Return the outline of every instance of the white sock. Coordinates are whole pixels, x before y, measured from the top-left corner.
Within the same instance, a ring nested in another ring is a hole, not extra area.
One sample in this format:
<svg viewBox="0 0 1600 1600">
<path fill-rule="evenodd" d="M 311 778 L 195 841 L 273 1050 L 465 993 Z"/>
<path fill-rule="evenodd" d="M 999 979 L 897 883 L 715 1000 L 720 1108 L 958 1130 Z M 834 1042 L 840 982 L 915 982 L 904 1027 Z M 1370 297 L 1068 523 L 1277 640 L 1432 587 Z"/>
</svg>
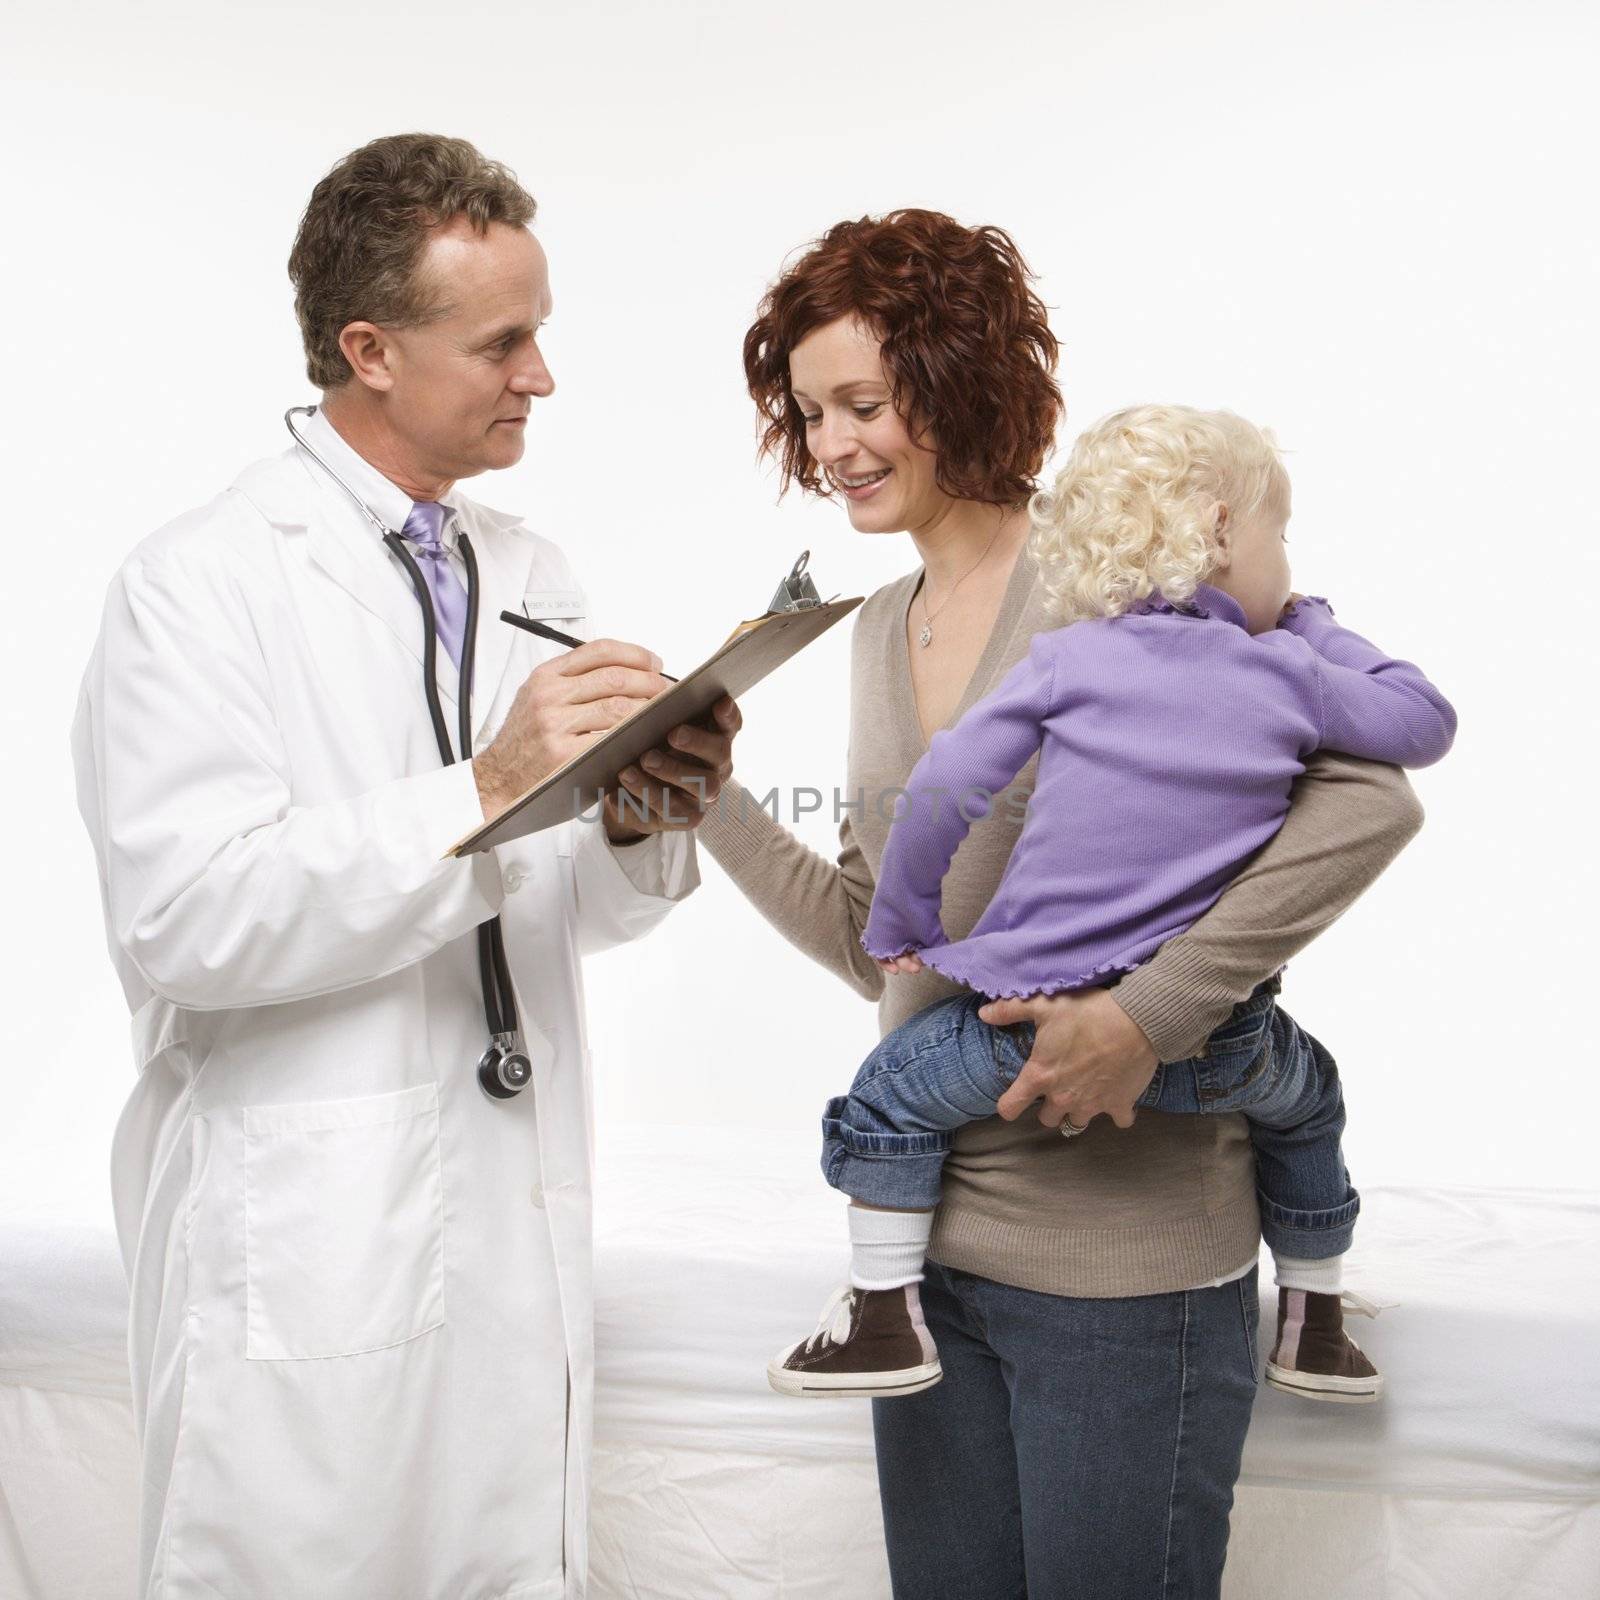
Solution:
<svg viewBox="0 0 1600 1600">
<path fill-rule="evenodd" d="M 848 1207 L 849 1234 L 852 1248 L 851 1283 L 856 1288 L 867 1290 L 891 1289 L 920 1281 L 932 1224 L 933 1211 L 882 1211 L 853 1204 Z"/>
<path fill-rule="evenodd" d="M 1275 1285 L 1281 1288 L 1326 1294 L 1339 1295 L 1342 1291 L 1342 1254 L 1318 1260 L 1308 1260 L 1290 1257 L 1274 1252 Z"/>
</svg>

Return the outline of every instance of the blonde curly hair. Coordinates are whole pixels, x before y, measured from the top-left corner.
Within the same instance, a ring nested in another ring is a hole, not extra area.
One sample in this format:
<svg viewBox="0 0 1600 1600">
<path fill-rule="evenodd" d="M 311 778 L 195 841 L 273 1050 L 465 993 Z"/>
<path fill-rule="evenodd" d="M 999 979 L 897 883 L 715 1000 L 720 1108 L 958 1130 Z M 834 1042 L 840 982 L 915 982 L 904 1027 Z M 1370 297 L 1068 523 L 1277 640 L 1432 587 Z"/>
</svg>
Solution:
<svg viewBox="0 0 1600 1600">
<path fill-rule="evenodd" d="M 1079 435 L 1053 486 L 1030 497 L 1030 550 L 1038 565 L 1049 608 L 1062 623 L 1098 616 L 1115 616 L 1154 591 L 1175 605 L 1187 601 L 1207 575 L 1224 563 L 1218 536 L 1220 506 L 1226 505 L 1231 522 L 1246 519 L 1268 501 L 1287 504 L 1288 478 L 1272 434 L 1228 411 L 1205 411 L 1185 406 L 1144 405 L 1115 412 Z"/>
</svg>

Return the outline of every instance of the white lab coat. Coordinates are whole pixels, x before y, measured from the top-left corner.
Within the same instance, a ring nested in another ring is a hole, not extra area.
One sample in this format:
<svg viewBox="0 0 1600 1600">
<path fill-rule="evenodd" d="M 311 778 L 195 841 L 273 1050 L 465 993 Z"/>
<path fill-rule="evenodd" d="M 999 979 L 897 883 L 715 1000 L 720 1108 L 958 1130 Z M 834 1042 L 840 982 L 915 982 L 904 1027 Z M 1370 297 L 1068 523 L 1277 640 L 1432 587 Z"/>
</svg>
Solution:
<svg viewBox="0 0 1600 1600">
<path fill-rule="evenodd" d="M 297 447 L 249 467 L 224 494 L 144 539 L 113 580 L 72 732 L 80 805 L 99 860 L 109 949 L 128 999 L 137 1079 L 117 1129 L 112 1167 L 116 1220 L 131 1287 L 130 1357 L 143 1463 L 140 1595 L 157 1600 L 570 1600 L 584 1593 L 592 1386 L 591 1101 L 579 955 L 644 933 L 699 881 L 689 834 L 611 848 L 598 821 L 579 821 L 458 861 L 441 855 L 482 819 L 470 766 L 442 767 L 420 685 L 421 621 L 408 578 L 357 509 Z M 520 606 L 589 637 L 583 597 L 561 550 L 505 515 L 450 494 L 481 567 L 474 751 L 485 747 L 532 666 L 563 650 L 498 620 Z M 512 1102 L 487 1099 L 473 1069 L 487 1042 L 473 930 L 498 911 L 535 1078 Z M 354 454 L 319 414 L 303 432 L 368 501 L 406 497 Z M 439 679 L 446 719 L 455 735 L 455 670 L 441 647 Z"/>
</svg>

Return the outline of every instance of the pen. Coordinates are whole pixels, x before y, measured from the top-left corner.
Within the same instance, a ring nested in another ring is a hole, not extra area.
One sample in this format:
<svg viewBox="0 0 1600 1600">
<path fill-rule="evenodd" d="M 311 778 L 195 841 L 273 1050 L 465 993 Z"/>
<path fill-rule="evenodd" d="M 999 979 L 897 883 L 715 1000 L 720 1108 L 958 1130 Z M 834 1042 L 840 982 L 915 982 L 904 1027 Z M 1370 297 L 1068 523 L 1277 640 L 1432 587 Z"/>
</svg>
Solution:
<svg viewBox="0 0 1600 1600">
<path fill-rule="evenodd" d="M 500 613 L 501 620 L 545 638 L 572 648 L 580 646 L 584 641 L 565 633 L 550 626 L 505 610 Z M 679 682 L 677 678 L 663 672 L 659 674 L 670 682 Z"/>
</svg>

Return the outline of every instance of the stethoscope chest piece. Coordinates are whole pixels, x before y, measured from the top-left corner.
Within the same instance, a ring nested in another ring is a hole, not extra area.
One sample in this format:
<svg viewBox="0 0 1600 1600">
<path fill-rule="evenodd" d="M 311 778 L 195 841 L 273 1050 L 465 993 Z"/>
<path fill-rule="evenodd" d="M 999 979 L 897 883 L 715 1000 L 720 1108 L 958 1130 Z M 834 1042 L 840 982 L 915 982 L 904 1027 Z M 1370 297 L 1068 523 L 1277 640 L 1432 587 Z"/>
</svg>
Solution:
<svg viewBox="0 0 1600 1600">
<path fill-rule="evenodd" d="M 499 1034 L 480 1058 L 477 1071 L 480 1085 L 486 1094 L 495 1099 L 511 1099 L 527 1087 L 532 1078 L 532 1063 L 526 1054 L 515 1048 L 515 1035 Z"/>
</svg>

